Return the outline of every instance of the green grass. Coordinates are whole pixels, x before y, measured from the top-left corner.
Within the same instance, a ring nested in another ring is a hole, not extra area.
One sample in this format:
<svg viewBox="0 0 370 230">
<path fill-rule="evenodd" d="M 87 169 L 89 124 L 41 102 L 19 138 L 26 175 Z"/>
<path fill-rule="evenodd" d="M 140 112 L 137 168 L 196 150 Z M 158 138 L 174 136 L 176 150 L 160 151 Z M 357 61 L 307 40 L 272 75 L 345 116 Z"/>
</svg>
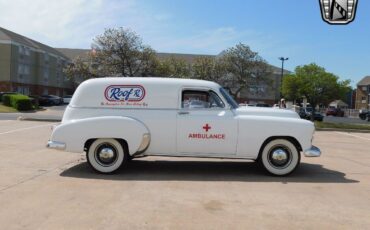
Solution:
<svg viewBox="0 0 370 230">
<path fill-rule="evenodd" d="M 12 107 L 3 105 L 4 104 L 0 103 L 0 113 L 11 113 L 18 112 L 17 110 Z"/>
<path fill-rule="evenodd" d="M 369 124 L 356 124 L 338 123 L 320 122 L 315 121 L 315 127 L 318 128 L 327 128 L 342 129 L 346 129 L 363 130 L 370 130 L 370 121 Z"/>
</svg>

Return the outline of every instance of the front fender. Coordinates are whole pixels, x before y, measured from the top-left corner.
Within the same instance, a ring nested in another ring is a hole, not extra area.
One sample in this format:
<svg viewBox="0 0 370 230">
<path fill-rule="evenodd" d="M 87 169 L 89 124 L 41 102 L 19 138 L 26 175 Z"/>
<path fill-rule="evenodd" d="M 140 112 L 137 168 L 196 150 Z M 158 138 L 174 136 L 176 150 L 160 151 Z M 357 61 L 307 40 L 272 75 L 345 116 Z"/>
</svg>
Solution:
<svg viewBox="0 0 370 230">
<path fill-rule="evenodd" d="M 237 155 L 245 156 L 256 159 L 263 143 L 268 139 L 272 137 L 291 137 L 297 140 L 303 151 L 305 151 L 310 148 L 313 134 L 315 129 L 313 123 L 309 121 L 297 118 L 272 117 L 264 116 L 239 116 L 239 129 L 238 144 Z"/>
<path fill-rule="evenodd" d="M 128 117 L 110 116 L 105 116 L 103 117 L 97 117 L 74 120 L 56 126 L 51 137 L 51 141 L 59 143 L 65 143 L 65 151 L 72 152 L 77 152 L 79 153 L 84 151 L 84 145 L 87 140 L 98 138 L 110 138 L 123 139 L 127 142 L 129 149 L 129 154 L 131 155 L 138 151 L 143 138 L 144 134 L 150 134 L 148 128 L 141 122 L 133 118 Z"/>
</svg>

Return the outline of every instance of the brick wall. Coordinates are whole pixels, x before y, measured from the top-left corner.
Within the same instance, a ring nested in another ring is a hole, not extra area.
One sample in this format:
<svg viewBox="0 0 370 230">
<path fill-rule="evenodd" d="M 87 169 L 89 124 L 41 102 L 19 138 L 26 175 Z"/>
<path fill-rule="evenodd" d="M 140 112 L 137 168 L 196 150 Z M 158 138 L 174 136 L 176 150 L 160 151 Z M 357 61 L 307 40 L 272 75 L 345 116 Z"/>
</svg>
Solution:
<svg viewBox="0 0 370 230">
<path fill-rule="evenodd" d="M 47 86 L 36 85 L 30 84 L 16 83 L 4 82 L 0 82 L 0 92 L 11 92 L 16 91 L 18 87 L 27 87 L 30 95 L 40 95 L 44 94 L 44 90 L 47 89 L 47 94 L 51 94 L 55 95 L 62 96 L 65 94 L 72 94 L 73 92 L 74 91 L 68 88 L 63 88 Z"/>
</svg>

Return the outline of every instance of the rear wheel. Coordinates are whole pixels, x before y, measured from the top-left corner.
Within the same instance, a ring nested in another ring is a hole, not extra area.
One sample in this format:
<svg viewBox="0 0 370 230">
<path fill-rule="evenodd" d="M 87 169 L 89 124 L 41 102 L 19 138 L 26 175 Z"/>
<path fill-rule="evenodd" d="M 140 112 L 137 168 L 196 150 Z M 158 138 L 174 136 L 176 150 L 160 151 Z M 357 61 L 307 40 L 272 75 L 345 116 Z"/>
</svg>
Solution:
<svg viewBox="0 0 370 230">
<path fill-rule="evenodd" d="M 285 139 L 276 139 L 269 142 L 264 148 L 261 154 L 261 162 L 265 169 L 270 173 L 274 175 L 281 176 L 287 175 L 293 172 L 300 163 L 300 154 L 297 149 L 295 145 L 291 142 Z"/>
<path fill-rule="evenodd" d="M 124 148 L 117 140 L 113 139 L 96 139 L 90 146 L 87 152 L 87 158 L 88 162 L 92 168 L 101 173 L 112 173 L 119 169 L 127 160 L 128 158 L 127 148 Z"/>
</svg>

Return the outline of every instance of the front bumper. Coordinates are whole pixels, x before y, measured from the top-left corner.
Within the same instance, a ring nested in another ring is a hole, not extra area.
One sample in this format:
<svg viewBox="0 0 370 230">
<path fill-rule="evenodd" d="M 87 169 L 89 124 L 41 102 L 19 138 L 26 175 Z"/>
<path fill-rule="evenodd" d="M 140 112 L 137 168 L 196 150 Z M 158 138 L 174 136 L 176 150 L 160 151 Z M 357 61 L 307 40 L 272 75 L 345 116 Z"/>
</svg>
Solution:
<svg viewBox="0 0 370 230">
<path fill-rule="evenodd" d="M 49 140 L 46 146 L 47 148 L 61 150 L 65 150 L 66 146 L 66 144 L 62 142 L 52 141 Z"/>
<path fill-rule="evenodd" d="M 307 157 L 319 157 L 321 154 L 321 152 L 319 148 L 315 146 L 312 145 L 311 148 L 304 151 L 304 155 Z"/>
</svg>

